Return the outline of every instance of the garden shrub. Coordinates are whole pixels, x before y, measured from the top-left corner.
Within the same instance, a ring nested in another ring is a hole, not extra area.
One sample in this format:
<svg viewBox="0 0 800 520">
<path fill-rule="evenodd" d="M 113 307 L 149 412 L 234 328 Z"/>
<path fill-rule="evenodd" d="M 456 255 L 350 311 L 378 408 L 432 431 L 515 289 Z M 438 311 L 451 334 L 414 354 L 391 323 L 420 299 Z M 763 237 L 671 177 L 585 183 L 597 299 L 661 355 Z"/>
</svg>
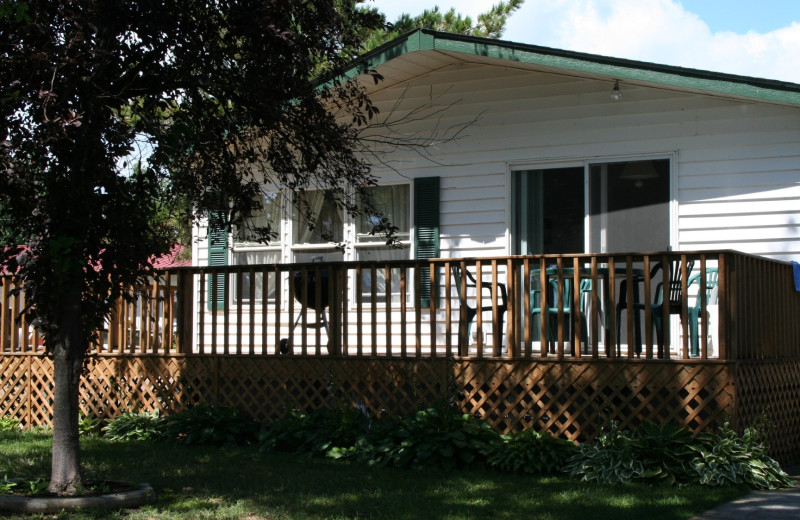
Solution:
<svg viewBox="0 0 800 520">
<path fill-rule="evenodd" d="M 369 459 L 374 462 L 397 467 L 434 468 L 445 470 L 484 464 L 494 446 L 500 442 L 500 437 L 487 422 L 475 418 L 468 414 L 464 414 L 454 407 L 443 406 L 419 411 L 398 421 L 396 425 L 382 441 L 374 444 Z"/>
<path fill-rule="evenodd" d="M 107 439 L 120 441 L 141 440 L 150 440 L 157 439 L 162 435 L 164 419 L 160 417 L 158 410 L 151 412 L 126 412 L 111 420 L 107 425 L 101 429 Z"/>
<path fill-rule="evenodd" d="M 792 481 L 774 460 L 767 455 L 767 447 L 762 441 L 758 428 L 746 428 L 741 436 L 731 429 L 727 422 L 715 432 L 699 434 L 698 439 L 702 448 L 697 452 L 693 465 L 699 483 L 712 486 L 743 483 L 754 489 L 774 489 L 793 486 Z"/>
<path fill-rule="evenodd" d="M 617 424 L 612 422 L 610 428 L 602 432 L 596 439 L 594 444 L 581 444 L 577 453 L 570 458 L 564 470 L 572 477 L 585 481 L 610 484 L 631 482 L 643 478 L 645 471 L 642 461 L 638 459 L 631 443 L 632 434 L 628 431 L 619 430 Z"/>
<path fill-rule="evenodd" d="M 756 429 L 747 429 L 741 437 L 726 424 L 715 432 L 704 433 L 695 438 L 688 428 L 679 428 L 673 425 L 660 426 L 646 420 L 633 431 L 621 431 L 615 423 L 598 437 L 594 444 L 583 444 L 567 464 L 565 471 L 574 478 L 600 483 L 654 482 L 661 481 L 673 484 L 698 484 L 711 486 L 744 484 L 756 489 L 770 489 L 791 486 L 791 481 L 774 460 L 766 456 L 767 448 L 761 441 Z"/>
<path fill-rule="evenodd" d="M 243 414 L 233 407 L 226 407 L 201 405 L 190 408 L 166 417 L 163 426 L 163 436 L 187 444 L 222 444 L 227 443 L 248 444 L 254 442 L 257 438 L 260 426 L 254 419 Z"/>
<path fill-rule="evenodd" d="M 520 433 L 501 435 L 500 438 L 502 442 L 495 444 L 488 454 L 488 462 L 490 467 L 507 472 L 538 474 L 552 474 L 561 470 L 572 455 L 576 454 L 578 447 L 572 442 L 567 440 L 554 437 L 548 433 L 539 433 L 531 428 Z"/>
<path fill-rule="evenodd" d="M 80 436 L 86 436 L 95 435 L 101 432 L 102 423 L 97 417 L 85 415 L 81 412 L 79 415 L 78 427 Z"/>
<path fill-rule="evenodd" d="M 288 418 L 277 421 L 262 434 L 263 449 L 320 455 L 334 458 L 353 457 L 370 463 L 401 467 L 434 467 L 446 470 L 484 463 L 491 447 L 499 442 L 499 437 L 487 423 L 461 413 L 454 408 L 446 406 L 421 410 L 405 418 L 393 419 L 377 419 L 358 408 L 334 410 L 321 409 L 307 414 L 292 413 Z"/>
<path fill-rule="evenodd" d="M 350 457 L 369 450 L 373 438 L 381 437 L 380 429 L 385 425 L 385 421 L 379 421 L 361 409 L 351 408 L 341 410 L 319 409 L 307 414 L 293 412 L 287 418 L 276 421 L 261 436 L 262 449 L 310 454 L 338 458 Z"/>
<path fill-rule="evenodd" d="M 0 431 L 13 431 L 21 429 L 21 424 L 19 420 L 7 415 L 0 418 Z"/>
</svg>

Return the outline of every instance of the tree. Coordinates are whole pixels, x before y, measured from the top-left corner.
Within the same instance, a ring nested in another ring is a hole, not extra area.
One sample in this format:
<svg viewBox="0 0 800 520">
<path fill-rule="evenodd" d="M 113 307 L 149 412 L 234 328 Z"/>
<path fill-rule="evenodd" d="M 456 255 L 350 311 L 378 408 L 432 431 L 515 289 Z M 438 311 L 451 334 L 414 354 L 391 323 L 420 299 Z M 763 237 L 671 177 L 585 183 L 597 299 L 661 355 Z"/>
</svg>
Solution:
<svg viewBox="0 0 800 520">
<path fill-rule="evenodd" d="M 41 330 L 54 367 L 54 404 L 51 491 L 71 493 L 81 481 L 78 436 L 79 381 L 86 355 L 112 305 L 129 287 L 152 275 L 152 258 L 168 251 L 177 233 L 171 216 L 177 196 L 189 201 L 195 218 L 211 213 L 230 227 L 257 208 L 256 196 L 263 181 L 298 191 L 319 185 L 345 193 L 356 193 L 376 182 L 359 150 L 360 131 L 377 112 L 362 87 L 349 81 L 314 82 L 319 70 L 337 70 L 360 51 L 363 31 L 377 29 L 382 21 L 373 11 L 356 9 L 355 0 L 264 1 L 260 0 L 183 0 L 98 2 L 89 0 L 5 0 L 0 7 L 0 205 L 8 237 L 27 237 L 24 243 L 1 249 L 0 266 L 18 274 L 26 286 L 27 317 Z M 340 202 L 351 212 L 361 211 L 346 195 Z"/>
<path fill-rule="evenodd" d="M 511 14 L 522 6 L 525 0 L 510 0 L 498 2 L 488 11 L 479 15 L 475 24 L 469 16 L 463 16 L 453 8 L 445 13 L 441 12 L 437 5 L 421 14 L 413 17 L 405 13 L 401 14 L 395 22 L 386 26 L 364 31 L 364 46 L 366 50 L 370 50 L 415 29 L 421 28 L 489 38 L 501 38 L 508 18 Z M 363 8 L 375 14 L 379 14 L 385 20 L 385 16 L 377 12 L 376 8 Z"/>
</svg>

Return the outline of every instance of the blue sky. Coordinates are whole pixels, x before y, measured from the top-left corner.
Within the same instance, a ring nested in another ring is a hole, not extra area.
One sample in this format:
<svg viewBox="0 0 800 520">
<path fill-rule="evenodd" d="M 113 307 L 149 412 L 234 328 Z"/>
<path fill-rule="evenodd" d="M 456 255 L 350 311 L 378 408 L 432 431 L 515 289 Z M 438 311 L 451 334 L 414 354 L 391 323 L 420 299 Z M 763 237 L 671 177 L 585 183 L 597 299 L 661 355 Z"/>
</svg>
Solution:
<svg viewBox="0 0 800 520">
<path fill-rule="evenodd" d="M 745 33 L 751 30 L 761 33 L 768 32 L 789 25 L 791 21 L 800 22 L 800 0 L 769 0 L 765 1 L 747 0 L 682 0 L 681 3 L 685 9 L 695 13 L 708 24 L 712 31 L 731 31 L 739 33 Z"/>
<path fill-rule="evenodd" d="M 519 42 L 630 59 L 800 83 L 800 0 L 526 0 L 525 5 L 510 18 L 503 39 Z M 453 6 L 460 12 L 474 17 L 490 8 L 497 0 L 438 1 L 434 0 L 373 0 L 364 4 L 376 6 L 392 20 L 402 13 L 417 14 L 437 4 L 444 11 Z"/>
</svg>

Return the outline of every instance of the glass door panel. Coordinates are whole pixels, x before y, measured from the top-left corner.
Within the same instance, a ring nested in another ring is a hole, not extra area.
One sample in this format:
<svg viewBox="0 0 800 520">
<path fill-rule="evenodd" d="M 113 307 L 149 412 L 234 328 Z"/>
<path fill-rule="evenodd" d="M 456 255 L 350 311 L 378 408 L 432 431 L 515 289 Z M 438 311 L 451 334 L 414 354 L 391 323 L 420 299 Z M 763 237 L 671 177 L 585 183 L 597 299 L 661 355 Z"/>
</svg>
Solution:
<svg viewBox="0 0 800 520">
<path fill-rule="evenodd" d="M 582 253 L 584 249 L 584 167 L 579 167 L 559 168 L 521 171 L 514 174 L 512 187 L 514 216 L 512 220 L 513 254 L 541 254 Z"/>
<path fill-rule="evenodd" d="M 590 166 L 590 179 L 589 252 L 608 253 L 665 251 L 669 249 L 669 159 L 596 164 Z"/>
</svg>

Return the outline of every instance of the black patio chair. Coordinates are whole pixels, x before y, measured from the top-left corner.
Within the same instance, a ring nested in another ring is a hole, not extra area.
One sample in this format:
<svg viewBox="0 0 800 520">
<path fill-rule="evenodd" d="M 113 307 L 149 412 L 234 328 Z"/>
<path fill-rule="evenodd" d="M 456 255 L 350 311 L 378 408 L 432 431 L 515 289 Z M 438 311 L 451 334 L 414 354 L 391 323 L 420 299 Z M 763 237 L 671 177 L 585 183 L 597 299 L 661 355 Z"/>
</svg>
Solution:
<svg viewBox="0 0 800 520">
<path fill-rule="evenodd" d="M 466 310 L 466 338 L 459 337 L 459 346 L 468 345 L 472 325 L 478 312 L 493 311 L 494 307 L 491 296 L 492 286 L 492 282 L 480 282 L 480 290 L 488 290 L 490 295 L 486 298 L 482 298 L 482 301 L 489 301 L 488 305 L 482 304 L 481 308 L 477 308 L 476 303 L 470 305 L 469 300 L 477 301 L 474 295 L 470 297 L 466 294 L 462 294 L 462 271 L 460 266 L 456 265 L 450 267 L 459 300 L 459 305 Z M 508 307 L 507 302 L 507 292 L 505 284 L 498 283 L 498 288 L 499 300 L 496 304 L 498 313 L 497 331 L 492 331 L 502 335 L 503 333 L 504 318 Z M 478 283 L 474 275 L 467 269 L 463 269 L 466 279 L 465 285 L 468 293 L 471 289 L 478 290 Z"/>
</svg>

